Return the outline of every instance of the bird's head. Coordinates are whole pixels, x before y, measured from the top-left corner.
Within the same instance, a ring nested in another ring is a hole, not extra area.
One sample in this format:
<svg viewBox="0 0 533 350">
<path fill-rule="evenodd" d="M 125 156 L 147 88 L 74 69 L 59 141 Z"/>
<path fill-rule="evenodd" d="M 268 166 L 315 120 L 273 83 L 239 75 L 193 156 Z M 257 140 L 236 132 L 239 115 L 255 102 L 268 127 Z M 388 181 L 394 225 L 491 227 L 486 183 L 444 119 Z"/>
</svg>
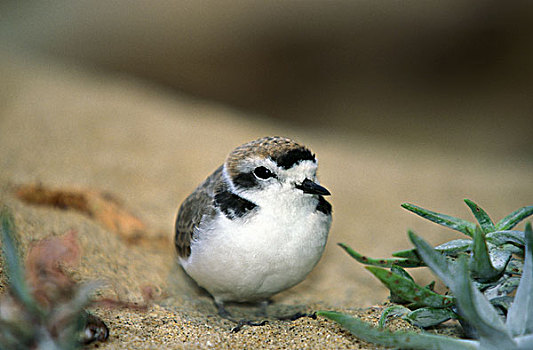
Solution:
<svg viewBox="0 0 533 350">
<path fill-rule="evenodd" d="M 264 201 L 271 201 L 285 197 L 297 199 L 313 198 L 319 195 L 330 195 L 329 191 L 317 183 L 317 161 L 315 155 L 306 147 L 286 138 L 280 137 L 266 137 L 241 145 L 231 152 L 225 163 L 224 169 L 232 191 L 258 204 Z"/>
</svg>

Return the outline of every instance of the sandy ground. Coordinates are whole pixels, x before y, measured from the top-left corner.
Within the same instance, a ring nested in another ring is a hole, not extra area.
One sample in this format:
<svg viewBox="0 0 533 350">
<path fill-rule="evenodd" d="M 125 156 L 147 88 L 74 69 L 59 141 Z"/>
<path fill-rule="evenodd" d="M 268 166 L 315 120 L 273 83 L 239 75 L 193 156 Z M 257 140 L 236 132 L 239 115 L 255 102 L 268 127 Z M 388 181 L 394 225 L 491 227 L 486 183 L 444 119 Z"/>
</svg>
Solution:
<svg viewBox="0 0 533 350">
<path fill-rule="evenodd" d="M 441 150 L 418 148 L 408 143 L 396 144 L 336 131 L 323 131 L 273 123 L 259 116 L 250 116 L 224 107 L 193 99 L 118 75 L 114 76 L 2 53 L 0 57 L 0 94 L 0 202 L 13 210 L 23 250 L 34 240 L 76 229 L 83 249 L 82 263 L 74 273 L 79 281 L 102 280 L 108 283 L 99 294 L 131 301 L 142 301 L 140 289 L 145 285 L 155 286 L 159 296 L 148 312 L 125 310 L 96 310 L 112 331 L 108 342 L 93 346 L 104 349 L 127 348 L 145 349 L 204 348 L 370 348 L 327 320 L 302 319 L 295 322 L 272 321 L 265 327 L 247 328 L 236 334 L 229 333 L 232 325 L 218 317 L 209 297 L 196 290 L 177 268 L 173 248 L 173 223 L 178 205 L 196 185 L 221 163 L 230 150 L 241 143 L 266 135 L 284 135 L 301 141 L 318 154 L 320 180 L 332 193 L 334 219 L 326 252 L 318 266 L 303 283 L 276 296 L 269 312 L 275 316 L 302 310 L 333 309 L 356 313 L 358 309 L 385 302 L 388 292 L 362 266 L 349 258 L 335 243 L 344 242 L 370 256 L 388 256 L 393 251 L 410 247 L 405 230 L 410 227 L 434 244 L 460 235 L 424 221 L 400 208 L 400 203 L 407 202 L 467 219 L 471 217 L 461 199 L 471 198 L 480 204 L 496 219 L 521 206 L 530 205 L 533 197 L 533 164 L 532 159 L 475 157 L 475 152 L 462 153 L 461 148 Z M 13 185 L 39 183 L 56 188 L 77 187 L 105 190 L 117 196 L 152 229 L 147 234 L 168 237 L 168 244 L 130 244 L 80 213 L 24 204 L 13 196 Z M 249 314 L 255 311 L 245 307 L 233 307 L 232 312 Z M 431 277 L 426 274 L 416 274 L 424 284 Z"/>
</svg>

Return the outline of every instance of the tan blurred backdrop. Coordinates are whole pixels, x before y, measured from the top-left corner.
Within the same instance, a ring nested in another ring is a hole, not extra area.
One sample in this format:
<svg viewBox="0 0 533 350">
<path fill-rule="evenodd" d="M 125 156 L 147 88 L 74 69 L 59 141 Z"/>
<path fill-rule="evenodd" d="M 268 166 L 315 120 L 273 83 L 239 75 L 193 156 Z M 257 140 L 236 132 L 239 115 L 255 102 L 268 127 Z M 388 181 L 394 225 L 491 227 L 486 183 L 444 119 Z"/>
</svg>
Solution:
<svg viewBox="0 0 533 350">
<path fill-rule="evenodd" d="M 334 130 L 380 139 L 391 144 L 408 143 L 417 147 L 448 149 L 452 152 L 468 152 L 486 157 L 511 156 L 533 158 L 533 3 L 529 1 L 498 2 L 454 1 L 437 2 L 415 1 L 224 1 L 167 0 L 155 1 L 124 0 L 110 1 L 12 1 L 4 0 L 0 5 L 0 42 L 5 46 L 43 53 L 111 73 L 132 75 L 195 96 L 217 101 L 276 120 L 283 119 L 298 127 Z"/>
<path fill-rule="evenodd" d="M 102 348 L 153 348 L 152 343 L 134 344 L 137 339 L 173 339 L 161 348 L 205 348 L 212 345 L 229 348 L 264 348 L 264 344 L 246 345 L 237 341 L 256 337 L 234 337 L 221 319 L 211 317 L 216 311 L 208 297 L 197 294 L 178 271 L 173 244 L 174 221 L 179 203 L 211 172 L 218 167 L 231 149 L 254 138 L 275 134 L 291 137 L 310 147 L 318 155 L 320 180 L 331 192 L 334 219 L 324 257 L 304 282 L 274 297 L 273 309 L 279 311 L 288 305 L 310 308 L 351 310 L 387 301 L 388 290 L 336 245 L 340 241 L 371 257 L 387 257 L 394 251 L 411 247 L 405 231 L 411 228 L 434 245 L 463 235 L 422 220 L 399 207 L 405 201 L 436 211 L 473 220 L 462 199 L 469 198 L 480 204 L 496 221 L 519 207 L 533 204 L 533 1 L 458 1 L 272 1 L 68 0 L 42 1 L 0 0 L 0 206 L 7 205 L 14 213 L 23 248 L 41 238 L 77 229 L 83 256 L 77 275 L 81 281 L 103 279 L 110 282 L 104 294 L 132 301 L 142 300 L 141 287 L 152 284 L 169 297 L 152 308 L 149 317 L 156 321 L 147 325 L 144 311 L 135 316 L 123 309 L 99 313 L 115 335 Z M 13 196 L 13 185 L 33 183 L 56 188 L 78 187 L 108 191 L 119 198 L 150 227 L 145 244 L 131 245 L 80 213 L 25 204 Z M 273 323 L 266 327 L 265 339 L 274 339 L 284 348 L 294 339 L 299 350 L 303 338 L 311 348 L 343 348 L 332 339 L 342 339 L 345 348 L 354 348 L 354 342 L 338 329 L 325 338 L 321 325 L 306 320 L 296 336 L 290 323 Z M 422 286 L 434 279 L 428 272 L 413 271 Z M 163 247 L 148 244 L 163 238 Z M 0 292 L 6 279 L 0 272 Z"/>
</svg>

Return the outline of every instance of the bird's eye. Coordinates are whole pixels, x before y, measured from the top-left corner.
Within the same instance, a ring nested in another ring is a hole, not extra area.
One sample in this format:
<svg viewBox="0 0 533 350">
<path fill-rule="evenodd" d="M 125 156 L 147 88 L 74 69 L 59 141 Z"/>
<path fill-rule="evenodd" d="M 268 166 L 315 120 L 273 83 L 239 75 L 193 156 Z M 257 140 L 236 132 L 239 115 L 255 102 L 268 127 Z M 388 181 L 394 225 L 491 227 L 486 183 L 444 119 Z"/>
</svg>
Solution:
<svg viewBox="0 0 533 350">
<path fill-rule="evenodd" d="M 267 179 L 275 176 L 270 170 L 263 166 L 261 166 L 254 169 L 254 175 L 259 178 L 262 179 Z"/>
</svg>

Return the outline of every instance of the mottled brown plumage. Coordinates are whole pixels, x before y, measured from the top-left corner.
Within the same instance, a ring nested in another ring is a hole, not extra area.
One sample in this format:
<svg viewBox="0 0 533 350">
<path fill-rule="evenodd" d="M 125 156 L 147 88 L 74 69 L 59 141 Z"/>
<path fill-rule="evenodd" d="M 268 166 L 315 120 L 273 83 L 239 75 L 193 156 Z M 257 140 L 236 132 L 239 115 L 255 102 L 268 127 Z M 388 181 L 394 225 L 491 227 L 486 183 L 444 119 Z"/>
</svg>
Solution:
<svg viewBox="0 0 533 350">
<path fill-rule="evenodd" d="M 190 254 L 190 247 L 191 241 L 194 237 L 194 231 L 199 225 L 204 216 L 210 217 L 214 217 L 216 213 L 213 203 L 215 190 L 215 186 L 222 175 L 222 165 L 217 170 L 206 179 L 203 183 L 199 185 L 193 193 L 181 204 L 176 221 L 176 232 L 175 243 L 178 254 L 182 257 L 188 257 Z"/>
</svg>

